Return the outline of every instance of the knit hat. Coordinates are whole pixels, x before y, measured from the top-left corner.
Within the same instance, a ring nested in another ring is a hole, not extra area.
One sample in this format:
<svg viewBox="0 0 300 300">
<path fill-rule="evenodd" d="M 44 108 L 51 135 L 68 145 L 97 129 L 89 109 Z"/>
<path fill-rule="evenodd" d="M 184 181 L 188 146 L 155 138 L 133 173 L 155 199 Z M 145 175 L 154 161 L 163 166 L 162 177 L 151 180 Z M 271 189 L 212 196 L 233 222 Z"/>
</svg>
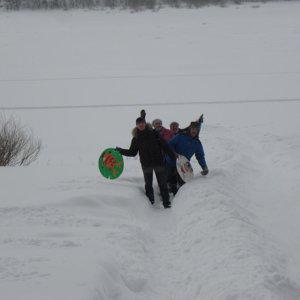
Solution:
<svg viewBox="0 0 300 300">
<path fill-rule="evenodd" d="M 162 124 L 162 120 L 160 119 L 154 119 L 152 122 L 152 126 L 153 126 L 157 123 L 158 123 Z"/>
<path fill-rule="evenodd" d="M 190 130 L 193 128 L 197 130 L 197 136 L 199 136 L 200 130 L 200 124 L 197 122 L 191 122 L 189 127 L 189 131 Z"/>
<path fill-rule="evenodd" d="M 141 123 L 146 123 L 145 119 L 141 117 L 138 117 L 136 120 L 136 125 L 140 124 Z"/>
<path fill-rule="evenodd" d="M 197 122 L 191 122 L 189 127 L 191 128 L 195 128 L 199 130 L 199 123 Z"/>
<path fill-rule="evenodd" d="M 175 125 L 178 126 L 179 126 L 179 123 L 175 121 L 174 121 L 170 123 L 170 127 Z"/>
</svg>

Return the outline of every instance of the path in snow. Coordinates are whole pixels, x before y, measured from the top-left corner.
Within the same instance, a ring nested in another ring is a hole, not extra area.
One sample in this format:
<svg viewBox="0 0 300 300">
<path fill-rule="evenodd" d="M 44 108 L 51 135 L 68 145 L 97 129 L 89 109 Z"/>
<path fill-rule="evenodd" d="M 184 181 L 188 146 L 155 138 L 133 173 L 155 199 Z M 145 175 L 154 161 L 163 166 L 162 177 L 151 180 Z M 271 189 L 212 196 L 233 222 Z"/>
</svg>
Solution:
<svg viewBox="0 0 300 300">
<path fill-rule="evenodd" d="M 263 177 L 261 171 L 268 167 L 265 163 L 265 157 L 258 157 L 264 152 L 254 147 L 251 138 L 239 137 L 231 138 L 233 131 L 217 127 L 212 130 L 215 142 L 209 151 L 212 162 L 210 176 L 206 178 L 198 177 L 191 183 L 184 186 L 173 201 L 173 208 L 169 211 L 152 211 L 141 214 L 139 210 L 134 212 L 139 224 L 145 223 L 147 230 L 140 233 L 140 241 L 144 247 L 145 255 L 132 261 L 120 261 L 124 266 L 119 269 L 125 286 L 133 293 L 128 299 L 143 299 L 142 292 L 149 288 L 152 292 L 148 299 L 168 299 L 294 299 L 300 297 L 300 288 L 289 277 L 287 266 L 290 262 L 269 232 L 260 226 L 260 221 L 255 209 L 273 191 L 264 189 L 260 182 Z M 112 294 L 101 294 L 100 299 L 112 299 Z M 117 290 L 114 277 L 111 281 L 111 291 Z M 131 272 L 142 265 L 147 269 L 136 273 Z M 256 186 L 256 194 L 252 191 Z"/>
<path fill-rule="evenodd" d="M 274 167 L 266 157 L 272 158 L 283 154 L 282 150 L 265 153 L 258 142 L 263 136 L 252 128 L 243 130 L 212 125 L 209 129 L 210 139 L 206 150 L 211 171 L 208 177 L 197 176 L 194 181 L 184 186 L 173 201 L 173 207 L 169 210 L 162 209 L 159 203 L 153 208 L 147 203 L 142 188 L 143 184 L 138 161 L 130 159 L 125 161 L 130 171 L 118 180 L 109 182 L 104 179 L 83 176 L 70 180 L 65 178 L 74 178 L 73 174 L 57 174 L 58 178 L 51 180 L 51 166 L 44 177 L 37 178 L 35 191 L 29 188 L 24 172 L 22 193 L 9 191 L 13 204 L 8 200 L 5 207 L 1 207 L 1 227 L 5 229 L 0 243 L 4 254 L 0 262 L 1 289 L 9 299 L 37 299 L 42 292 L 45 299 L 64 298 L 83 299 L 88 295 L 92 299 L 270 299 L 294 300 L 300 296 L 299 281 L 299 272 L 292 273 L 290 251 L 285 252 L 278 241 L 283 237 L 270 234 L 274 218 L 270 216 L 267 224 L 264 220 L 270 207 L 274 207 L 274 213 L 283 207 L 279 197 L 272 198 L 274 185 L 270 184 L 270 170 L 274 172 Z M 294 138 L 289 144 L 297 158 L 298 139 Z M 269 135 L 264 147 L 278 142 L 275 136 Z M 288 166 L 293 161 L 286 158 L 284 165 Z M 24 202 L 20 201 L 22 194 L 28 194 Z M 291 202 L 295 200 L 292 196 L 286 200 Z M 294 172 L 299 174 L 299 164 Z M 297 232 L 288 237 L 296 237 Z"/>
</svg>

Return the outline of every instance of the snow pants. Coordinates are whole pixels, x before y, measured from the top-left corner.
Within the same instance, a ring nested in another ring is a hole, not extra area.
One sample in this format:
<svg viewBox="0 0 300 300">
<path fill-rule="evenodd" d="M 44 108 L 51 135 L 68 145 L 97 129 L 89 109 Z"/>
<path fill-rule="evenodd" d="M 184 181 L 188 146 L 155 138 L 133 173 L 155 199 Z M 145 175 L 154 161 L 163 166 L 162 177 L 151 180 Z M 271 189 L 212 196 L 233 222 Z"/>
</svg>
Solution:
<svg viewBox="0 0 300 300">
<path fill-rule="evenodd" d="M 168 203 L 169 201 L 169 195 L 167 183 L 167 177 L 166 170 L 164 166 L 158 166 L 156 167 L 142 167 L 145 183 L 145 189 L 147 197 L 150 198 L 154 199 L 153 182 L 153 172 L 155 173 L 156 177 L 159 187 L 161 196 L 164 203 Z"/>
</svg>

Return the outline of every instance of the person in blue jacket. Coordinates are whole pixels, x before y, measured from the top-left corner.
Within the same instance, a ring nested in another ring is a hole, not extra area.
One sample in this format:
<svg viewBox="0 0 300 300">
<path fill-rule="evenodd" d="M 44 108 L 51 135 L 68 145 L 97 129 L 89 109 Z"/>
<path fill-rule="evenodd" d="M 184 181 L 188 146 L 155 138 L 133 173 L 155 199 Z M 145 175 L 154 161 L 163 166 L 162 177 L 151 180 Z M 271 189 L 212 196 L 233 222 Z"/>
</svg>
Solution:
<svg viewBox="0 0 300 300">
<path fill-rule="evenodd" d="M 206 162 L 203 147 L 199 139 L 199 126 L 198 122 L 192 122 L 188 128 L 185 132 L 179 134 L 169 141 L 169 144 L 176 154 L 185 156 L 189 161 L 195 153 L 196 158 L 198 161 L 202 169 L 201 173 L 203 176 L 207 175 L 209 171 Z M 180 186 L 184 184 L 184 183 L 177 172 L 176 165 L 176 160 L 168 156 L 166 158 L 166 162 L 168 177 L 168 181 L 170 188 L 171 192 L 175 195 L 178 190 L 178 185 Z"/>
</svg>

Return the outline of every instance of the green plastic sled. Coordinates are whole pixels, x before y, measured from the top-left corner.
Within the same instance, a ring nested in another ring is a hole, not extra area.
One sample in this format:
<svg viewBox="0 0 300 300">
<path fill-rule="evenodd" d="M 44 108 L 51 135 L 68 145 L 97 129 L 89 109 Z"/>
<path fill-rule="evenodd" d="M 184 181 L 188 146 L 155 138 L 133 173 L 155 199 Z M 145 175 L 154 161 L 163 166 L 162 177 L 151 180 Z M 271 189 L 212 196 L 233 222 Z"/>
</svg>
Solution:
<svg viewBox="0 0 300 300">
<path fill-rule="evenodd" d="M 119 177 L 122 173 L 124 168 L 124 162 L 121 153 L 116 150 L 112 148 L 108 148 L 101 153 L 98 163 L 99 169 L 101 174 L 106 178 L 111 179 L 115 179 Z"/>
</svg>

